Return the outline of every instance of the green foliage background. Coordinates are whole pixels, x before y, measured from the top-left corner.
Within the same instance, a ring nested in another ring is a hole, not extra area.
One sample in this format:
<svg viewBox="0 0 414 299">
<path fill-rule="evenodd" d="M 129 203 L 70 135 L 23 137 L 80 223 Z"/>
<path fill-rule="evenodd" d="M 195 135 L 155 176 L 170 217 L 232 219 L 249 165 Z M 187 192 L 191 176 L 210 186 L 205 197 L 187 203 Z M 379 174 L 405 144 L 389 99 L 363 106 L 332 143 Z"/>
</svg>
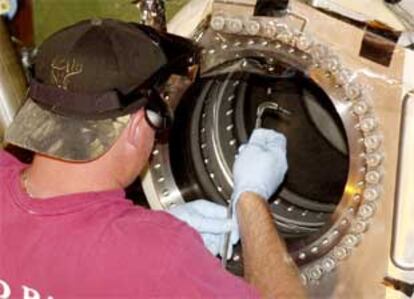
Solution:
<svg viewBox="0 0 414 299">
<path fill-rule="evenodd" d="M 35 36 L 36 44 L 39 44 L 51 34 L 60 29 L 83 19 L 95 17 L 105 17 L 116 18 L 128 21 L 135 21 L 139 19 L 139 12 L 132 0 L 34 0 L 34 14 Z M 167 19 L 170 19 L 188 0 L 172 0 L 166 2 Z"/>
</svg>

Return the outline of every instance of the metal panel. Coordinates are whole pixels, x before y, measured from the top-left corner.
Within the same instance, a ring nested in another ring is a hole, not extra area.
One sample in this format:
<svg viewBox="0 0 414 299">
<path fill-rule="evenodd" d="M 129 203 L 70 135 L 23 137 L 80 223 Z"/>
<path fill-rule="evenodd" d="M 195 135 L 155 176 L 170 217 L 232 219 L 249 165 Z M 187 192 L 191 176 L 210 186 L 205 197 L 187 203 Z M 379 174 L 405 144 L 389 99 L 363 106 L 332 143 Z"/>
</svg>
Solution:
<svg viewBox="0 0 414 299">
<path fill-rule="evenodd" d="M 396 206 L 394 220 L 392 250 L 392 259 L 396 266 L 405 270 L 414 270 L 414 251 L 410 245 L 414 240 L 414 223 L 412 220 L 414 208 L 414 185 L 410 174 L 414 165 L 414 93 L 412 90 L 405 98 L 403 106 L 403 114 L 401 123 L 400 150 L 398 165 L 396 199 Z"/>
</svg>

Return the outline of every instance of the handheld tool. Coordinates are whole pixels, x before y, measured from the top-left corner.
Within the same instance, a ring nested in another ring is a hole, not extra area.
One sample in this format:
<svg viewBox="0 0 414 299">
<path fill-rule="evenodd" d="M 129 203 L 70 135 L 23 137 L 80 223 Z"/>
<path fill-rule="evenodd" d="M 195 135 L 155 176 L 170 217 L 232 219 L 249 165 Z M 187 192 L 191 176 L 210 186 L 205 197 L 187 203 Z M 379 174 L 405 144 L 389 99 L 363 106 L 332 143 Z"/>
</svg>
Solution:
<svg viewBox="0 0 414 299">
<path fill-rule="evenodd" d="M 257 109 L 255 125 L 255 129 L 261 128 L 263 123 L 262 119 L 264 114 L 266 110 L 271 110 L 278 113 L 288 116 L 290 116 L 292 113 L 286 109 L 285 109 L 278 104 L 274 102 L 267 101 L 260 104 Z M 225 269 L 227 265 L 227 258 L 229 250 L 230 245 L 231 231 L 230 231 L 225 234 L 224 244 L 221 255 L 222 258 L 221 263 Z M 229 203 L 227 211 L 227 218 L 232 220 L 234 211 L 233 210 L 233 198 Z"/>
</svg>

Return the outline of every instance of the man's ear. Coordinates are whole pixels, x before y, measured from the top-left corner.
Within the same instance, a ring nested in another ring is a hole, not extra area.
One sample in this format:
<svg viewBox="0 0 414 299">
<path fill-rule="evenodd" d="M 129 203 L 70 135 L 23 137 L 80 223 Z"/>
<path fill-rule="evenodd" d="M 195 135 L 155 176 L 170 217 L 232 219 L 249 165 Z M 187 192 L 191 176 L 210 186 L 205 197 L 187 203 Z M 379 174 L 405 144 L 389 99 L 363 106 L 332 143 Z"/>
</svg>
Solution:
<svg viewBox="0 0 414 299">
<path fill-rule="evenodd" d="M 139 145 L 142 133 L 143 127 L 145 124 L 145 114 L 144 109 L 140 109 L 140 110 L 132 115 L 130 121 L 128 125 L 127 137 L 128 143 L 129 143 L 135 147 Z"/>
</svg>

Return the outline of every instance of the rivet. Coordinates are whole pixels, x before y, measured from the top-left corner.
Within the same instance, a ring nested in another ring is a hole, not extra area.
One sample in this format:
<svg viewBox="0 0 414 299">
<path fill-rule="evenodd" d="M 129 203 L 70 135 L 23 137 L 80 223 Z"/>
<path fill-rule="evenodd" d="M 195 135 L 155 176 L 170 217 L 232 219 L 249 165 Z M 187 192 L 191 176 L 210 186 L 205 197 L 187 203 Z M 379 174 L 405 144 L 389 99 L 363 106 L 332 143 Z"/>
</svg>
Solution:
<svg viewBox="0 0 414 299">
<path fill-rule="evenodd" d="M 158 149 L 154 149 L 152 153 L 155 157 L 156 156 L 159 154 L 159 150 Z"/>
<path fill-rule="evenodd" d="M 358 203 L 361 199 L 361 195 L 359 194 L 354 194 L 356 195 L 352 195 L 354 196 L 352 197 L 354 202 Z"/>
<path fill-rule="evenodd" d="M 377 188 L 373 187 L 367 187 L 363 192 L 363 196 L 365 200 L 369 201 L 373 201 L 378 199 L 379 197 L 379 193 Z"/>
<path fill-rule="evenodd" d="M 228 116 L 232 115 L 234 111 L 232 110 L 234 109 L 230 109 L 226 111 L 226 116 Z"/>
<path fill-rule="evenodd" d="M 352 230 L 356 233 L 364 233 L 368 228 L 368 224 L 366 222 L 359 220 L 353 225 Z"/>
<path fill-rule="evenodd" d="M 301 261 L 302 260 L 306 259 L 306 254 L 303 252 L 301 252 L 298 257 Z"/>
<path fill-rule="evenodd" d="M 376 126 L 377 124 L 375 119 L 373 118 L 365 118 L 360 121 L 360 126 L 361 130 L 365 133 L 372 131 Z"/>
<path fill-rule="evenodd" d="M 343 247 L 338 246 L 334 249 L 333 253 L 336 259 L 341 260 L 345 259 L 348 255 L 348 251 L 347 249 Z"/>
<path fill-rule="evenodd" d="M 372 217 L 374 213 L 374 205 L 372 204 L 367 203 L 363 205 L 362 205 L 359 210 L 358 213 L 361 218 L 365 220 Z"/>
<path fill-rule="evenodd" d="M 243 28 L 243 24 L 241 20 L 236 18 L 230 18 L 232 19 L 228 19 L 228 22 L 227 27 L 229 32 L 233 33 L 237 33 L 241 32 Z"/>
<path fill-rule="evenodd" d="M 377 171 L 373 170 L 371 171 L 370 171 L 366 174 L 365 179 L 369 184 L 378 184 L 381 178 L 381 174 Z"/>
<path fill-rule="evenodd" d="M 319 280 L 321 277 L 323 273 L 321 267 L 318 265 L 317 265 L 313 267 L 312 268 L 309 272 L 309 275 L 312 280 Z"/>
<path fill-rule="evenodd" d="M 296 46 L 296 47 L 302 51 L 308 51 L 310 49 L 312 42 L 311 43 L 310 39 L 303 35 L 297 37 L 295 42 Z"/>
<path fill-rule="evenodd" d="M 211 21 L 210 24 L 211 28 L 214 30 L 218 31 L 223 30 L 225 24 L 225 20 L 224 17 L 220 16 L 214 16 Z"/>
<path fill-rule="evenodd" d="M 245 24 L 246 32 L 251 35 L 257 35 L 260 30 L 260 23 L 256 21 L 252 20 L 248 20 L 250 21 L 246 21 Z"/>
<path fill-rule="evenodd" d="M 335 270 L 336 265 L 335 261 L 331 258 L 330 257 L 323 259 L 322 264 L 323 269 L 327 272 L 329 272 L 333 270 L 334 268 Z"/>
<path fill-rule="evenodd" d="M 382 159 L 382 155 L 378 153 L 371 153 L 373 154 L 368 154 L 366 157 L 366 162 L 369 167 L 376 167 L 381 163 Z"/>
<path fill-rule="evenodd" d="M 266 93 L 269 97 L 272 93 L 272 88 L 270 87 L 269 86 L 266 90 Z"/>
<path fill-rule="evenodd" d="M 370 151 L 374 150 L 378 148 L 381 142 L 380 138 L 376 135 L 372 135 L 365 137 L 364 141 L 365 147 L 366 147 L 368 151 Z"/>
<path fill-rule="evenodd" d="M 359 242 L 359 238 L 355 235 L 351 234 L 347 234 L 349 235 L 345 236 L 344 241 L 343 241 L 346 246 L 353 247 L 357 246 Z"/>
<path fill-rule="evenodd" d="M 358 115 L 360 116 L 366 114 L 368 112 L 369 108 L 369 106 L 367 102 L 363 101 L 358 101 L 353 104 L 353 112 Z"/>
<path fill-rule="evenodd" d="M 165 178 L 163 177 L 159 177 L 157 181 L 160 183 L 164 182 L 165 180 Z"/>
<path fill-rule="evenodd" d="M 361 94 L 361 89 L 359 85 L 355 83 L 348 83 L 345 87 L 345 91 L 346 95 L 350 100 L 354 100 L 360 96 Z"/>
<path fill-rule="evenodd" d="M 275 28 L 273 23 L 271 22 L 269 22 L 264 25 L 264 29 L 263 29 L 265 36 L 273 38 L 276 33 L 276 28 Z"/>
<path fill-rule="evenodd" d="M 342 68 L 342 69 L 339 70 L 336 75 L 336 82 L 341 85 L 345 85 L 349 83 L 352 77 L 352 74 L 350 70 Z"/>
</svg>

